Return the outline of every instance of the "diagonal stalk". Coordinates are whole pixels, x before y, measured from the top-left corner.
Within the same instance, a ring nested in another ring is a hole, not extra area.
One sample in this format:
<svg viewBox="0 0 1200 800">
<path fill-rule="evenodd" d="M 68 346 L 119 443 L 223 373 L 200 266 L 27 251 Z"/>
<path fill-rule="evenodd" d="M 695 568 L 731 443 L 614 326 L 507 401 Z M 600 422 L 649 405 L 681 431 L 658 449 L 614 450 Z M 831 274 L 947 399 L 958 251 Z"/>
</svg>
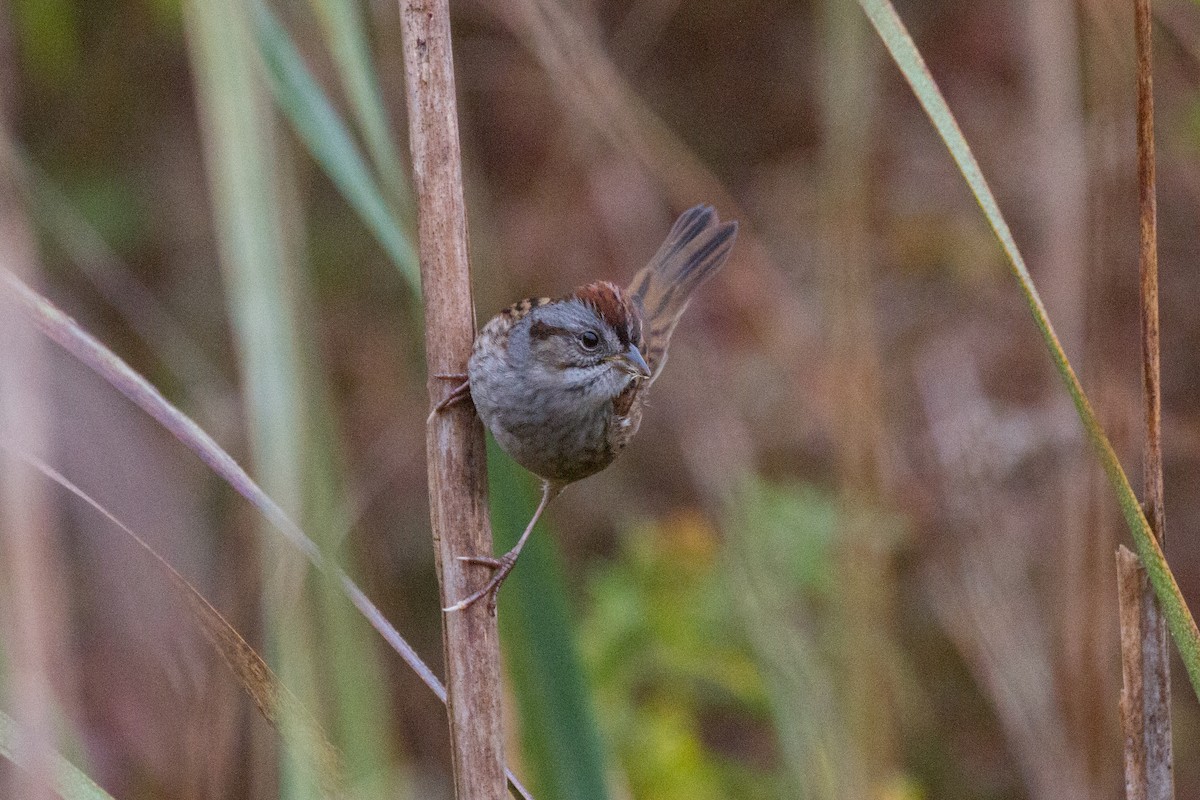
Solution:
<svg viewBox="0 0 1200 800">
<path fill-rule="evenodd" d="M 1136 550 L 1147 570 L 1149 580 L 1162 607 L 1170 632 L 1183 661 L 1193 688 L 1200 698 L 1200 633 L 1125 473 L 1060 343 L 1019 250 L 987 182 L 956 121 L 909 34 L 889 0 L 858 0 L 951 154 L 999 241 L 1053 361 L 1071 397 L 1087 435 L 1097 454 L 1131 533 Z"/>
<path fill-rule="evenodd" d="M 429 667 L 356 583 L 335 564 L 327 560 L 314 543 L 273 498 L 268 495 L 223 448 L 193 420 L 164 398 L 154 386 L 68 316 L 10 272 L 0 267 L 0 296 L 10 300 L 44 334 L 153 418 L 178 440 L 192 451 L 216 474 L 256 508 L 277 531 L 315 567 L 332 578 L 364 617 L 442 703 L 447 703 L 446 688 Z M 509 769 L 505 774 L 512 795 L 520 800 L 532 800 L 531 796 Z"/>
</svg>

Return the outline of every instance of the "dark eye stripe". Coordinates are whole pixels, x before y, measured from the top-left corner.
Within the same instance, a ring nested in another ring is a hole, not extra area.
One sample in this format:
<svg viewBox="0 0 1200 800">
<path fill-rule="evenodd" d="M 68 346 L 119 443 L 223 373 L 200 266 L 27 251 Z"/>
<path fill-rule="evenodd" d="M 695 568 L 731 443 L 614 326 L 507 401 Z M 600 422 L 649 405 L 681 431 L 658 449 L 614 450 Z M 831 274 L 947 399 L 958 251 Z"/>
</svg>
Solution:
<svg viewBox="0 0 1200 800">
<path fill-rule="evenodd" d="M 546 339 L 551 336 L 560 335 L 570 335 L 570 333 L 566 328 L 550 325 L 540 320 L 533 323 L 530 329 L 530 334 L 533 338 L 540 339 Z"/>
</svg>

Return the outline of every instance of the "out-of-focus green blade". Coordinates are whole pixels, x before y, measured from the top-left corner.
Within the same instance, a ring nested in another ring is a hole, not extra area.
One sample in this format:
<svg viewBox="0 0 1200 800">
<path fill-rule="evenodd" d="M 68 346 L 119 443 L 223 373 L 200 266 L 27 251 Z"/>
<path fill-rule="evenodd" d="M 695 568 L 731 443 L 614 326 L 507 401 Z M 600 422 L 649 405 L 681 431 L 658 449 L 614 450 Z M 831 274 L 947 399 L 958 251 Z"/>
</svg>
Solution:
<svg viewBox="0 0 1200 800">
<path fill-rule="evenodd" d="M 334 415 L 327 406 L 325 385 L 303 320 L 312 318 L 303 270 L 299 269 L 296 242 L 302 240 L 298 200 L 286 191 L 287 161 L 278 154 L 272 106 L 257 66 L 256 28 L 251 12 L 236 0 L 198 0 L 188 5 L 188 34 L 195 61 L 217 236 L 242 373 L 255 466 L 264 484 L 293 518 L 303 517 L 326 553 L 336 544 L 333 537 L 344 530 L 339 504 L 341 475 L 330 429 Z M 393 771 L 388 751 L 386 691 L 371 643 L 363 634 L 362 622 L 351 617 L 345 599 L 326 583 L 305 584 L 300 566 L 282 551 L 264 558 L 269 652 L 282 677 L 309 708 L 325 711 L 351 780 L 378 786 L 372 797 L 397 797 L 396 791 L 383 785 Z M 320 797 L 319 787 L 330 784 L 311 755 L 291 747 L 282 753 L 281 795 L 292 800 Z M 280 721 L 286 741 L 292 741 L 298 721 L 285 714 Z"/>
<path fill-rule="evenodd" d="M 544 525 L 539 525 L 525 547 L 517 565 L 500 592 L 499 619 L 508 675 L 517 700 L 524 760 L 531 767 L 535 795 L 567 800 L 598 800 L 609 797 L 605 780 L 605 755 L 575 641 L 564 581 L 554 541 Z M 501 452 L 489 438 L 489 463 L 491 515 L 498 554 L 512 547 L 530 519 L 540 495 L 534 480 Z"/>
<path fill-rule="evenodd" d="M 85 774 L 60 755 L 56 754 L 53 778 L 55 791 L 66 800 L 113 800 L 112 796 L 107 793 Z M 18 766 L 24 766 L 24 760 L 21 756 L 18 744 L 18 729 L 15 721 L 0 711 L 0 754 Z"/>
<path fill-rule="evenodd" d="M 258 47 L 266 65 L 270 88 L 278 105 L 291 122 L 298 135 L 399 269 L 414 293 L 419 293 L 419 266 L 412 244 L 390 209 L 347 127 L 306 66 L 287 32 L 263 2 L 257 0 L 251 4 Z"/>
<path fill-rule="evenodd" d="M 301 463 L 296 423 L 302 416 L 296 314 L 283 282 L 287 271 L 282 216 L 274 171 L 278 168 L 269 99 L 255 76 L 253 42 L 248 35 L 245 13 L 234 0 L 196 0 L 186 5 L 188 41 L 192 58 L 214 218 L 214 228 L 230 318 L 239 354 L 255 460 L 265 488 L 296 516 L 301 506 Z"/>
<path fill-rule="evenodd" d="M 328 48 L 336 63 L 343 86 L 373 162 L 389 197 L 396 202 L 398 212 L 407 218 L 413 215 L 412 197 L 386 116 L 382 93 L 371 61 L 369 45 L 360 4 L 355 0 L 310 0 L 324 30 Z"/>
<path fill-rule="evenodd" d="M 285 212 L 274 176 L 278 163 L 269 99 L 254 70 L 254 42 L 245 9 L 233 0 L 194 0 L 186 6 L 188 40 L 193 61 L 216 233 L 228 307 L 238 352 L 254 467 L 263 485 L 295 519 L 304 506 L 304 468 L 305 460 L 304 415 L 297 322 L 289 291 L 283 285 L 290 270 L 283 234 Z M 307 705 L 317 684 L 309 615 L 292 613 L 295 606 L 308 606 L 307 597 L 296 597 L 296 570 L 283 571 L 275 567 L 289 557 L 278 550 L 265 556 L 267 660 Z M 280 795 L 287 800 L 316 800 L 326 780 L 313 769 L 316 759 L 302 749 L 280 751 Z M 279 722 L 285 740 L 292 741 L 299 721 L 284 713 Z M 284 574 L 292 576 L 285 587 Z"/>
<path fill-rule="evenodd" d="M 998 239 L 1055 365 L 1075 405 L 1077 413 L 1100 460 L 1130 530 L 1135 546 L 1159 601 L 1195 692 L 1200 696 L 1200 632 L 1170 569 L 1160 546 L 1155 539 L 1127 477 L 1061 345 L 1015 241 L 985 178 L 959 126 L 909 34 L 889 0 L 858 0 L 945 144 Z"/>
<path fill-rule="evenodd" d="M 392 714 L 387 683 L 377 644 L 368 625 L 341 591 L 337 578 L 326 576 L 315 599 L 321 619 L 318 644 L 326 683 L 321 692 L 342 753 L 355 800 L 402 800 L 410 795 L 394 767 L 390 730 Z M 327 553 L 338 549 L 340 535 L 350 528 L 340 491 L 344 478 L 334 438 L 335 430 L 319 421 L 335 419 L 326 383 L 315 376 L 306 383 L 314 403 L 307 422 L 311 430 L 308 484 L 309 499 L 306 523 L 314 531 L 321 531 L 320 545 Z"/>
</svg>

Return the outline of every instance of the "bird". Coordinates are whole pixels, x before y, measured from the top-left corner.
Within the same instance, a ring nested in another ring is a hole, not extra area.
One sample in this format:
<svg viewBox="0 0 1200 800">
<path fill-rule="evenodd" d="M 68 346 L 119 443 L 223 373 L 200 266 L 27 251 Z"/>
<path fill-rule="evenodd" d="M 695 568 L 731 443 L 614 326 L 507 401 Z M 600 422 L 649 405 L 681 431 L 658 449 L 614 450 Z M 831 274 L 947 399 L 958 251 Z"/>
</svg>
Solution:
<svg viewBox="0 0 1200 800">
<path fill-rule="evenodd" d="M 514 547 L 502 556 L 462 555 L 459 560 L 491 569 L 491 577 L 481 588 L 445 609 L 446 613 L 462 610 L 487 596 L 490 613 L 495 614 L 499 588 L 511 572 L 529 536 L 548 505 L 566 486 L 607 468 L 638 432 L 648 391 L 665 367 L 671 335 L 697 289 L 718 271 L 730 255 L 739 228 L 736 220 L 722 223 L 712 206 L 698 205 L 680 214 L 660 248 L 625 289 L 604 279 L 577 288 L 561 298 L 526 298 L 501 311 L 481 329 L 473 344 L 466 374 L 437 375 L 459 383 L 430 411 L 432 416 L 463 400 L 472 402 L 479 417 L 506 454 L 542 481 L 542 495 L 533 517 Z"/>
</svg>

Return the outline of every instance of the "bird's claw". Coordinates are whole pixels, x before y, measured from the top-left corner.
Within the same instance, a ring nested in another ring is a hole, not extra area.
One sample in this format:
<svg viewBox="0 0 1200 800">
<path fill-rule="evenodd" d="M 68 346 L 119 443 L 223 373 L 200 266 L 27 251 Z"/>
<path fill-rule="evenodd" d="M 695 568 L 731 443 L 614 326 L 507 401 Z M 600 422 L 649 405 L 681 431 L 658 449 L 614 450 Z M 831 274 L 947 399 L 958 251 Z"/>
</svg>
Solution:
<svg viewBox="0 0 1200 800">
<path fill-rule="evenodd" d="M 461 381 L 447 396 L 433 407 L 428 418 L 431 420 L 437 415 L 455 404 L 471 399 L 470 384 L 468 376 L 460 374 L 435 374 L 435 378 Z"/>
<path fill-rule="evenodd" d="M 495 616 L 499 589 L 515 565 L 516 561 L 516 554 L 510 552 L 499 558 L 483 556 L 459 556 L 457 560 L 467 563 L 488 567 L 494 571 L 492 576 L 482 588 L 454 604 L 442 610 L 447 613 L 463 610 L 487 596 L 488 600 L 488 611 L 490 615 Z"/>
<path fill-rule="evenodd" d="M 514 567 L 522 549 L 549 502 L 561 491 L 563 486 L 545 481 L 543 485 L 542 499 L 529 523 L 513 548 L 499 558 L 487 556 L 458 556 L 457 560 L 486 567 L 493 571 L 491 578 L 481 589 L 443 610 L 447 613 L 464 609 L 488 595 L 488 610 L 491 615 L 495 616 L 499 588 Z"/>
<path fill-rule="evenodd" d="M 501 568 L 505 560 L 487 556 L 460 556 L 456 559 L 462 562 L 488 567 L 496 570 Z"/>
</svg>

